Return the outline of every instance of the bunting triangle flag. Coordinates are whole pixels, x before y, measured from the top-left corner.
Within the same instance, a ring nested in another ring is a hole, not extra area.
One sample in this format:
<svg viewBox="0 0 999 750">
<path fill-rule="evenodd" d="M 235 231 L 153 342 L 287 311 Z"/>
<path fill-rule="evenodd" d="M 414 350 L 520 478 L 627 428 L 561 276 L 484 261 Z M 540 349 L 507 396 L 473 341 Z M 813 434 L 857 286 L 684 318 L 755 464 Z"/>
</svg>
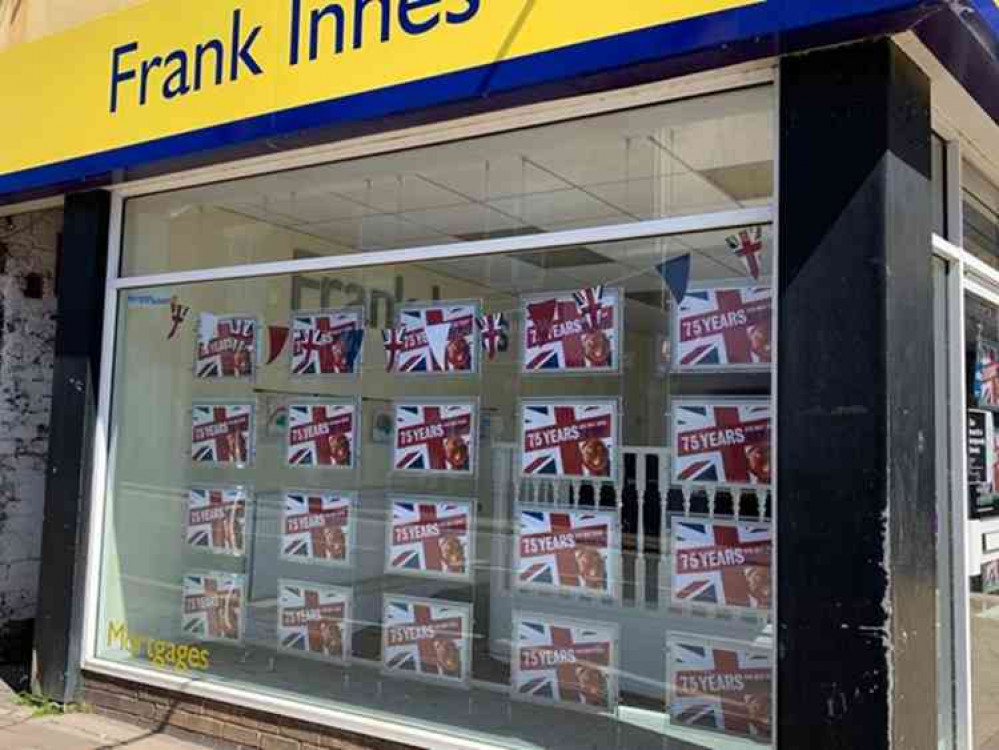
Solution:
<svg viewBox="0 0 999 750">
<path fill-rule="evenodd" d="M 689 253 L 659 264 L 656 268 L 668 286 L 677 304 L 681 303 L 686 295 L 689 284 L 691 264 L 691 257 Z"/>
<path fill-rule="evenodd" d="M 286 344 L 289 334 L 289 328 L 285 326 L 272 326 L 268 326 L 269 344 L 269 357 L 266 364 L 272 364 L 281 354 Z"/>
</svg>

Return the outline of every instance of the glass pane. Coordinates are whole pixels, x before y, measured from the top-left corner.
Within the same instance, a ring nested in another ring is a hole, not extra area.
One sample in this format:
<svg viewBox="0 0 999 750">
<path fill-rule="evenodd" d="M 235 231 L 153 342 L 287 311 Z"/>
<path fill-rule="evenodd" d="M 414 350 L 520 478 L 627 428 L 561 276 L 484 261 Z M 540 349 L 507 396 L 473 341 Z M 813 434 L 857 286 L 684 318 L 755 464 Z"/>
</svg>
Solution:
<svg viewBox="0 0 999 750">
<path fill-rule="evenodd" d="M 970 578 L 971 689 L 974 747 L 983 750 L 993 747 L 999 731 L 999 715 L 996 711 L 996 697 L 999 693 L 999 672 L 996 668 L 995 654 L 999 653 L 999 388 L 999 308 L 972 294 L 965 294 L 968 377 L 967 445 L 968 449 L 969 513 L 976 522 L 970 525 L 968 547 Z"/>
<path fill-rule="evenodd" d="M 126 291 L 120 297 L 110 479 L 98 653 L 104 658 L 285 695 L 314 704 L 511 747 L 630 749 L 757 747 L 770 744 L 773 683 L 770 472 L 772 265 L 770 227 L 750 228 L 542 251 Z M 688 263 L 690 285 L 678 305 L 666 279 L 680 286 Z"/>
<path fill-rule="evenodd" d="M 687 100 L 459 142 L 133 199 L 126 204 L 123 274 L 134 275 L 406 247 L 423 246 L 514 235 L 531 234 L 768 204 L 773 194 L 773 100 L 770 86 Z"/>
<path fill-rule="evenodd" d="M 978 258 L 995 267 L 999 267 L 999 189 L 980 171 L 968 162 L 964 162 L 962 169 L 963 223 L 963 239 L 965 249 Z"/>
</svg>

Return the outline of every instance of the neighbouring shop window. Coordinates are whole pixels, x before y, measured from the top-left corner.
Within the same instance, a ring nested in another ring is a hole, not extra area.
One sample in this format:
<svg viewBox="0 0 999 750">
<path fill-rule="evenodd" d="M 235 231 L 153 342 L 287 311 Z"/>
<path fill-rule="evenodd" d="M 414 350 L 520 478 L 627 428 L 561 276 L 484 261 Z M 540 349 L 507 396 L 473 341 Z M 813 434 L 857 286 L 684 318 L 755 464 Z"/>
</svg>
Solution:
<svg viewBox="0 0 999 750">
<path fill-rule="evenodd" d="M 419 149 L 318 166 L 291 172 L 130 200 L 122 273 L 131 275 L 440 244 L 623 223 L 769 204 L 773 193 L 773 104 L 769 88 L 749 89 Z"/>
<path fill-rule="evenodd" d="M 968 525 L 968 549 L 971 653 L 971 687 L 973 747 L 984 749 L 991 747 L 999 730 L 999 720 L 994 709 L 999 683 L 994 665 L 994 655 L 999 647 L 999 389 L 999 307 L 969 292 L 965 297 L 965 306 L 968 373 L 967 452 L 969 515 L 974 521 Z"/>
<path fill-rule="evenodd" d="M 773 677 L 772 485 L 772 227 L 737 226 L 656 238 L 481 256 L 427 259 L 324 271 L 123 290 L 120 294 L 97 656 L 312 703 L 339 714 L 354 713 L 509 747 L 628 749 L 759 747 L 771 745 Z M 224 245 L 204 262 L 229 262 L 230 214 L 211 201 L 231 189 L 220 185 L 127 203 L 126 242 L 143 245 L 151 205 L 187 207 L 196 246 Z M 547 142 L 577 154 L 559 168 L 580 172 L 620 166 L 602 161 L 599 145 L 638 137 L 647 124 L 645 111 L 548 128 Z M 483 140 L 391 158 L 435 173 L 419 186 L 473 179 L 459 153 L 476 154 Z M 270 218 L 252 222 L 259 259 L 310 246 L 311 237 Z M 685 163 L 710 163 L 718 131 L 710 127 L 685 147 Z M 234 190 L 282 195 L 297 173 L 240 182 Z M 693 124 L 725 97 L 686 102 Z M 350 165 L 360 176 L 390 162 L 375 160 Z M 343 177 L 328 167 L 330 185 Z"/>
<path fill-rule="evenodd" d="M 967 161 L 962 165 L 963 233 L 964 248 L 978 258 L 995 267 L 999 267 L 999 189 L 978 169 Z"/>
</svg>

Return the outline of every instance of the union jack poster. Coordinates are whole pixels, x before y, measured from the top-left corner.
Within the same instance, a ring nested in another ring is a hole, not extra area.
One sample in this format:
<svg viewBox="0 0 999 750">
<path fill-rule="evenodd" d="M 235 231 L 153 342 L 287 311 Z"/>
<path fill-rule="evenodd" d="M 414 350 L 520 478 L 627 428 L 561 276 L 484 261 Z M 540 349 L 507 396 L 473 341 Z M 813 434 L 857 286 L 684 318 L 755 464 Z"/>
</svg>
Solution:
<svg viewBox="0 0 999 750">
<path fill-rule="evenodd" d="M 671 585 L 671 599 L 675 603 L 769 611 L 772 600 L 771 562 L 772 556 L 772 532 L 769 524 L 699 519 L 675 518 L 672 525 L 673 575 Z"/>
<path fill-rule="evenodd" d="M 254 407 L 252 403 L 234 403 L 196 402 L 192 407 L 192 426 L 191 453 L 194 462 L 243 465 L 251 463 L 253 443 L 253 419 Z"/>
<path fill-rule="evenodd" d="M 383 671 L 390 674 L 419 678 L 459 685 L 467 683 L 470 675 L 470 653 L 471 607 L 464 604 L 392 595 L 384 597 L 382 660 Z"/>
<path fill-rule="evenodd" d="M 512 693 L 517 699 L 601 712 L 613 712 L 618 702 L 617 670 L 618 648 L 618 627 L 612 624 L 580 621 L 545 615 L 514 612 L 512 671 Z"/>
<path fill-rule="evenodd" d="M 733 486 L 768 486 L 771 481 L 771 407 L 768 399 L 729 399 L 705 401 L 674 398 L 672 423 L 673 469 L 673 481 L 680 484 L 707 484 Z"/>
<path fill-rule="evenodd" d="M 468 500 L 394 496 L 390 498 L 391 510 L 391 522 L 388 529 L 386 572 L 391 573 L 470 580 L 473 560 L 474 516 L 474 504 Z"/>
<path fill-rule="evenodd" d="M 976 346 L 976 354 L 973 372 L 973 390 L 974 400 L 977 406 L 987 408 L 994 408 L 999 407 L 999 344 L 985 341 L 980 339 Z"/>
<path fill-rule="evenodd" d="M 248 493 L 243 487 L 192 487 L 188 493 L 188 504 L 186 534 L 187 543 L 193 547 L 215 553 L 239 556 L 244 556 L 248 516 Z"/>
<path fill-rule="evenodd" d="M 523 371 L 537 373 L 562 373 L 574 371 L 599 372 L 616 372 L 620 366 L 622 308 L 621 301 L 623 296 L 620 289 L 600 286 L 580 290 L 529 296 L 522 302 Z"/>
<path fill-rule="evenodd" d="M 772 360 L 771 320 L 772 316 L 772 289 L 766 286 L 727 286 L 700 290 L 690 289 L 681 303 L 674 308 L 672 354 L 674 358 L 673 367 L 679 371 L 702 371 L 728 369 L 768 368 Z"/>
<path fill-rule="evenodd" d="M 278 644 L 280 648 L 303 655 L 335 662 L 347 662 L 351 651 L 351 618 L 352 590 L 303 582 L 281 580 L 278 584 Z"/>
<path fill-rule="evenodd" d="M 353 546 L 355 522 L 355 499 L 353 495 L 315 490 L 290 490 L 285 492 L 282 519 L 281 558 L 288 560 L 306 563 L 316 562 L 334 565 L 349 565 Z"/>
<path fill-rule="evenodd" d="M 417 403 L 397 402 L 395 406 L 395 420 L 393 460 L 393 468 L 398 471 L 456 475 L 473 475 L 476 463 L 476 406 L 474 402 L 457 402 L 443 401 Z"/>
<path fill-rule="evenodd" d="M 195 375 L 200 379 L 237 378 L 251 377 L 254 372 L 257 344 L 258 321 L 255 317 L 239 315 L 219 316 L 208 313 L 200 313 L 197 332 L 197 347 L 195 361 Z"/>
<path fill-rule="evenodd" d="M 521 507 L 518 511 L 515 570 L 517 586 L 523 588 L 579 593 L 600 596 L 616 596 L 618 592 L 619 574 L 619 531 L 616 513 L 591 510 L 558 510 L 529 507 Z"/>
<path fill-rule="evenodd" d="M 287 419 L 286 459 L 288 466 L 322 468 L 352 469 L 356 465 L 357 429 L 357 405 L 355 401 L 339 401 L 289 403 Z"/>
<path fill-rule="evenodd" d="M 472 374 L 478 370 L 479 348 L 476 321 L 479 315 L 479 306 L 477 302 L 465 301 L 406 306 L 399 311 L 396 331 L 402 331 L 392 371 L 405 374 Z"/>
<path fill-rule="evenodd" d="M 202 641 L 237 643 L 242 641 L 244 622 L 243 604 L 244 596 L 244 575 L 224 572 L 191 572 L 183 578 L 183 606 L 182 633 Z"/>
<path fill-rule="evenodd" d="M 337 310 L 315 311 L 296 311 L 291 317 L 291 337 L 292 343 L 291 374 L 297 376 L 351 375 L 360 372 L 361 356 L 363 351 L 364 315 L 362 308 L 346 308 Z"/>
<path fill-rule="evenodd" d="M 768 741 L 771 735 L 772 657 L 768 650 L 746 646 L 740 643 L 675 634 L 667 638 L 668 659 L 669 711 L 672 724 L 728 733 L 760 741 Z"/>
<path fill-rule="evenodd" d="M 615 478 L 618 470 L 618 401 L 613 399 L 559 400 L 528 399 L 521 402 L 521 474 L 528 477 L 555 479 L 570 478 Z"/>
</svg>

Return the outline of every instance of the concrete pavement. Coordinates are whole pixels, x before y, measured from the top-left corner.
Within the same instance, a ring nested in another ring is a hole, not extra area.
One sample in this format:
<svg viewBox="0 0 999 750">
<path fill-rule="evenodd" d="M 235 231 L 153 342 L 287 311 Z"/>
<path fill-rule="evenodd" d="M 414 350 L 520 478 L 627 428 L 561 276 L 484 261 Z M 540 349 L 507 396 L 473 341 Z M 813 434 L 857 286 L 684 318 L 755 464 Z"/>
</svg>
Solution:
<svg viewBox="0 0 999 750">
<path fill-rule="evenodd" d="M 163 735 L 153 734 L 148 730 L 89 713 L 72 713 L 52 716 L 34 717 L 32 708 L 16 704 L 14 691 L 0 680 L 0 747 L 4 750 L 204 750 L 203 747 Z"/>
</svg>

